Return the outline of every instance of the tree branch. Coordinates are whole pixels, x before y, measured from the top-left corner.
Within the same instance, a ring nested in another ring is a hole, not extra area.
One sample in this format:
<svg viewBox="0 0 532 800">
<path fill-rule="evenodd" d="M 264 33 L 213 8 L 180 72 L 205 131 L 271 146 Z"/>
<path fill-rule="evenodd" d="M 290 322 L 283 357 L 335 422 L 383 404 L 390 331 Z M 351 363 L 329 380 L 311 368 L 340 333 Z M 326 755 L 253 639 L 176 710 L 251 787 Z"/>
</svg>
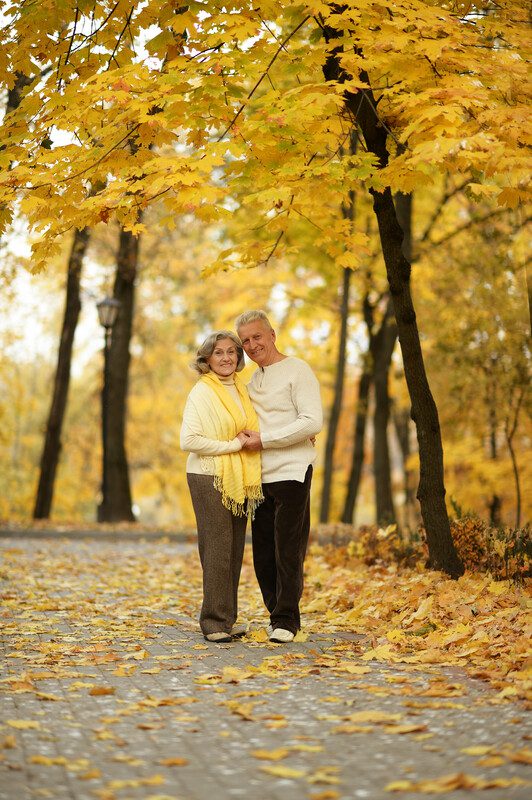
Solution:
<svg viewBox="0 0 532 800">
<path fill-rule="evenodd" d="M 241 106 L 227 127 L 219 137 L 216 142 L 221 141 L 232 127 L 245 108 L 248 102 L 254 94 L 266 76 L 279 55 L 285 47 L 286 44 L 310 18 L 310 15 L 307 15 L 280 44 L 276 52 L 271 59 L 264 72 L 255 84 L 249 93 L 245 101 Z"/>
</svg>

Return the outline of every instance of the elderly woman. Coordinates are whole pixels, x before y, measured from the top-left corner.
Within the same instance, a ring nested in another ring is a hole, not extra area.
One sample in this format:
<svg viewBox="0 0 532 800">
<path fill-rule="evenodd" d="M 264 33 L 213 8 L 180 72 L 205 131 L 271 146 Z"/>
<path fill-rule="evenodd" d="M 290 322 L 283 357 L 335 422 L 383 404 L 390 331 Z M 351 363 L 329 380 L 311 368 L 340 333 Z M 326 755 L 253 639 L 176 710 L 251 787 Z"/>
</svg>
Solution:
<svg viewBox="0 0 532 800">
<path fill-rule="evenodd" d="M 237 615 L 237 594 L 244 549 L 247 514 L 252 515 L 257 504 L 262 500 L 260 454 L 241 450 L 247 436 L 241 431 L 248 429 L 258 431 L 258 420 L 243 382 L 237 374 L 244 366 L 243 348 L 237 335 L 222 329 L 209 335 L 199 349 L 192 366 L 201 376 L 187 398 L 181 431 L 181 448 L 190 452 L 187 462 L 187 479 L 197 523 L 199 553 L 203 571 L 203 602 L 200 614 L 200 627 L 207 641 L 225 642 L 246 632 L 246 626 L 235 625 Z"/>
</svg>

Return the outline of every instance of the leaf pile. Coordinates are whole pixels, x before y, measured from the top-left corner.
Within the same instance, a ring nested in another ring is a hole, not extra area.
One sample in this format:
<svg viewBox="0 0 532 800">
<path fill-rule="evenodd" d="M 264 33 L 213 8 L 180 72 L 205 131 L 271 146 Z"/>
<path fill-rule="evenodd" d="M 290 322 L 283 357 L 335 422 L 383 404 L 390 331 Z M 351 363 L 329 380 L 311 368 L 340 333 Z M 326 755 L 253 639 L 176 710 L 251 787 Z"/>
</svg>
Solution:
<svg viewBox="0 0 532 800">
<path fill-rule="evenodd" d="M 527 588 L 507 581 L 495 581 L 488 575 L 467 573 L 457 581 L 447 579 L 442 573 L 425 570 L 419 565 L 415 568 L 402 567 L 395 563 L 368 565 L 352 556 L 348 547 L 313 546 L 307 562 L 307 585 L 303 610 L 310 630 L 344 630 L 367 636 L 372 645 L 361 656 L 366 661 L 374 659 L 396 663 L 454 665 L 466 668 L 471 675 L 490 681 L 497 690 L 499 699 L 517 697 L 530 700 L 532 670 L 530 662 L 530 594 Z"/>
</svg>

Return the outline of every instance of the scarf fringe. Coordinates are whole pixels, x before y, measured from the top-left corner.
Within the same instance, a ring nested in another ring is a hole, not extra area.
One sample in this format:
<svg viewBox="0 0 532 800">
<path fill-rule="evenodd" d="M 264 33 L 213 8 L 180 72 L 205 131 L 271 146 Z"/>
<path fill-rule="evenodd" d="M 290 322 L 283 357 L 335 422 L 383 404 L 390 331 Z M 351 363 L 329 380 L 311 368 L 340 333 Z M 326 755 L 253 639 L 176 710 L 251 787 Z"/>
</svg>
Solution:
<svg viewBox="0 0 532 800">
<path fill-rule="evenodd" d="M 236 516 L 249 516 L 253 521 L 256 509 L 264 499 L 261 486 L 248 486 L 244 487 L 244 492 L 245 496 L 244 500 L 239 502 L 234 498 L 228 495 L 223 486 L 222 477 L 214 475 L 214 488 L 221 493 L 222 504 Z"/>
</svg>

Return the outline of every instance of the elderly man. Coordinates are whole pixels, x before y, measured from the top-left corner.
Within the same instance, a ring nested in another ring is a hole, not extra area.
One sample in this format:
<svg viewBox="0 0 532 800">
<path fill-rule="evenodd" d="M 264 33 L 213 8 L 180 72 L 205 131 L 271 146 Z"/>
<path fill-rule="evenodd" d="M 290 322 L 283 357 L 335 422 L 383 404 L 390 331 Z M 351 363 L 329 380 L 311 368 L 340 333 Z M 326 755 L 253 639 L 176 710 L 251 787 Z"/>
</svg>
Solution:
<svg viewBox="0 0 532 800">
<path fill-rule="evenodd" d="M 307 363 L 301 359 L 284 355 L 276 348 L 276 335 L 265 313 L 259 310 L 252 310 L 239 315 L 235 324 L 245 352 L 258 366 L 248 385 L 249 395 L 258 415 L 260 432 L 246 431 L 247 440 L 242 447 L 252 450 L 261 450 L 263 492 L 265 500 L 256 510 L 252 526 L 252 539 L 254 567 L 265 604 L 270 614 L 269 639 L 275 642 L 291 642 L 301 626 L 299 604 L 303 588 L 303 568 L 310 527 L 310 490 L 315 452 L 312 439 L 322 428 L 322 409 L 318 381 Z"/>
</svg>

